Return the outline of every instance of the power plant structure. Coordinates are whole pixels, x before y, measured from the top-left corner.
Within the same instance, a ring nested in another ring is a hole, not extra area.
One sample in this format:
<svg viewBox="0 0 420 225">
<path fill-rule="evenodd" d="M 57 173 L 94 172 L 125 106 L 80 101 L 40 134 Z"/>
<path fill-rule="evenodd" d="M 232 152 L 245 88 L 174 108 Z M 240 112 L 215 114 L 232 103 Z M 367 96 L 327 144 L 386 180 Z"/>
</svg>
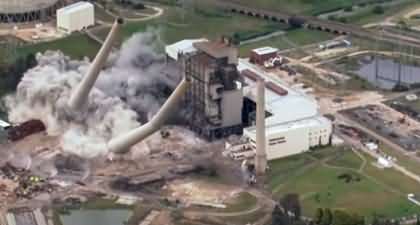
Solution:
<svg viewBox="0 0 420 225">
<path fill-rule="evenodd" d="M 175 109 L 185 95 L 190 85 L 190 78 L 187 77 L 183 79 L 164 104 L 154 117 L 144 125 L 125 134 L 123 134 L 109 141 L 107 147 L 110 152 L 119 153 L 124 153 L 130 150 L 132 146 L 143 140 L 161 128 L 169 117 L 170 113 Z M 120 25 L 123 23 L 123 19 L 117 19 L 114 23 L 104 43 L 90 66 L 88 71 L 72 94 L 69 100 L 68 105 L 72 110 L 77 111 L 83 110 L 83 106 L 88 100 L 90 91 L 91 91 L 99 75 L 101 70 L 109 55 L 118 33 Z"/>
<path fill-rule="evenodd" d="M 69 34 L 76 31 L 81 31 L 95 24 L 95 5 L 89 2 L 81 1 L 76 3 L 75 3 L 59 9 L 56 14 L 57 29 L 66 33 Z"/>
<path fill-rule="evenodd" d="M 229 40 L 225 39 L 218 41 L 203 41 L 193 43 L 193 47 L 197 50 L 183 55 L 181 58 L 186 79 L 191 80 L 191 87 L 189 88 L 185 97 L 185 103 L 190 111 L 187 122 L 189 127 L 198 134 L 210 140 L 226 137 L 233 134 L 242 134 L 242 109 L 243 105 L 242 82 L 239 73 L 237 69 L 238 57 L 237 49 L 230 44 Z"/>
<path fill-rule="evenodd" d="M 0 0 L 0 23 L 21 23 L 37 21 L 44 21 L 51 17 L 55 15 L 57 9 L 61 8 L 66 4 L 66 0 Z"/>
<path fill-rule="evenodd" d="M 84 105 L 88 99 L 89 94 L 95 83 L 103 66 L 107 59 L 112 49 L 114 43 L 118 35 L 120 27 L 124 20 L 119 18 L 114 23 L 104 43 L 95 58 L 91 64 L 87 73 L 83 78 L 81 82 L 74 91 L 71 96 L 68 104 L 69 104 L 70 108 L 76 111 L 81 109 L 80 108 Z"/>
<path fill-rule="evenodd" d="M 185 97 L 185 107 L 190 111 L 187 120 L 188 126 L 198 134 L 211 140 L 238 134 L 248 141 L 248 144 L 238 143 L 239 150 L 249 145 L 253 152 L 245 151 L 240 154 L 232 154 L 239 159 L 253 157 L 259 154 L 255 161 L 259 168 L 259 172 L 263 172 L 266 166 L 266 161 L 261 160 L 265 155 L 266 160 L 272 160 L 304 152 L 314 147 L 327 145 L 331 142 L 332 132 L 332 122 L 320 114 L 318 102 L 313 97 L 299 90 L 290 87 L 272 75 L 259 68 L 257 64 L 251 62 L 247 59 L 238 59 L 236 48 L 226 40 L 214 42 L 202 39 L 186 39 L 165 47 L 168 63 L 175 63 L 180 66 L 186 77 L 191 79 L 191 86 Z M 256 105 L 264 101 L 264 108 Z M 262 143 L 261 139 L 265 139 L 265 148 Z M 257 111 L 265 111 L 257 116 Z M 263 84 L 263 91 L 260 90 Z"/>
</svg>

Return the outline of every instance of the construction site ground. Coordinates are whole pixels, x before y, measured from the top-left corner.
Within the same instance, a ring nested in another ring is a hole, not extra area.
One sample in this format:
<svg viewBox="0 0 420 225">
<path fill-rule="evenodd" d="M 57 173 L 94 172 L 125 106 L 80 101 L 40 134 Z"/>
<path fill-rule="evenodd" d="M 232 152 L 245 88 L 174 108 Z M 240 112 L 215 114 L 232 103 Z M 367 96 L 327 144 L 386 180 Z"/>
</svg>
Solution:
<svg viewBox="0 0 420 225">
<path fill-rule="evenodd" d="M 417 151 L 420 147 L 420 138 L 416 137 L 416 133 L 418 132 L 419 123 L 416 121 L 384 105 L 368 105 L 364 107 L 360 107 L 343 111 L 344 114 L 353 120 L 357 121 L 365 126 L 390 140 L 400 146 L 407 151 L 412 152 Z"/>
<path fill-rule="evenodd" d="M 244 216 L 253 217 L 256 222 L 263 213 L 273 207 L 273 202 L 263 194 L 245 184 L 239 163 L 226 158 L 220 155 L 225 145 L 221 142 L 209 143 L 196 137 L 191 132 L 179 127 L 167 127 L 170 137 L 164 138 L 158 133 L 154 135 L 143 144 L 138 145 L 133 151 L 126 155 L 109 157 L 104 156 L 93 159 L 85 159 L 80 161 L 81 167 L 89 171 L 78 171 L 78 166 L 69 163 L 63 173 L 61 169 L 57 174 L 46 177 L 42 183 L 53 185 L 52 193 L 42 189 L 33 193 L 29 199 L 12 193 L 20 186 L 19 180 L 0 179 L 0 201 L 4 203 L 0 207 L 3 211 L 14 208 L 26 207 L 31 208 L 48 207 L 54 202 L 65 202 L 69 199 L 75 198 L 84 201 L 101 196 L 116 200 L 122 196 L 133 196 L 139 203 L 147 208 L 169 213 L 172 222 L 174 220 L 173 215 L 174 206 L 182 211 L 180 218 L 193 218 L 196 222 L 208 217 L 223 221 L 225 216 L 234 221 Z M 35 176 L 46 176 L 40 173 L 53 168 L 57 161 L 57 155 L 69 156 L 60 147 L 60 137 L 49 137 L 44 133 L 39 133 L 27 137 L 19 141 L 0 146 L 1 159 L 0 164 L 3 169 L 6 164 L 25 165 L 27 156 L 32 159 L 29 173 Z M 136 189 L 125 189 L 113 186 L 118 178 L 127 178 L 135 182 L 145 182 L 149 179 L 158 179 L 142 185 L 138 185 Z M 180 169 L 191 165 L 204 167 L 204 172 L 197 172 Z M 93 204 L 99 207 L 117 207 L 106 201 Z M 209 205 L 226 205 L 226 209 L 215 209 Z M 165 220 L 165 216 L 158 216 L 155 221 Z M 12 157 L 19 156 L 19 160 Z"/>
</svg>

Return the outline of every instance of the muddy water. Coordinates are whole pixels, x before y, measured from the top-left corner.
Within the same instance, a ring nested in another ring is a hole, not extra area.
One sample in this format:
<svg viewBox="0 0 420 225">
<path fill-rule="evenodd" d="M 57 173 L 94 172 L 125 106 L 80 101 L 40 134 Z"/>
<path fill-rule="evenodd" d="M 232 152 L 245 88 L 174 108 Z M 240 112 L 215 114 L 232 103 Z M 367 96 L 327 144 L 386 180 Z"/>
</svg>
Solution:
<svg viewBox="0 0 420 225">
<path fill-rule="evenodd" d="M 60 218 L 63 225 L 122 225 L 130 218 L 132 214 L 131 210 L 125 209 L 107 209 L 103 210 L 97 209 L 82 209 L 80 210 L 69 210 L 70 213 L 65 215 L 60 215 Z"/>
<path fill-rule="evenodd" d="M 374 85 L 380 88 L 385 89 L 392 89 L 398 81 L 399 67 L 398 62 L 391 59 L 378 58 L 378 79 L 376 79 L 376 64 L 374 59 L 364 58 L 358 61 L 361 66 L 358 70 L 354 71 L 361 77 L 365 79 Z M 412 65 L 401 64 L 401 80 L 402 84 L 408 85 L 418 83 L 420 83 L 420 68 Z"/>
</svg>

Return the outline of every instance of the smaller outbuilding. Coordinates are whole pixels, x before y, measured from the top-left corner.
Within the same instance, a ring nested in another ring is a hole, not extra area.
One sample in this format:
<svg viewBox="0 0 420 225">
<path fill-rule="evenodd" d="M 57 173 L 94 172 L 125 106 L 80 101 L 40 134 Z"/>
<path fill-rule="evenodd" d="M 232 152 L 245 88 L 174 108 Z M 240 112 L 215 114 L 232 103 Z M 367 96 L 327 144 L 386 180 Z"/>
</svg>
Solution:
<svg viewBox="0 0 420 225">
<path fill-rule="evenodd" d="M 76 31 L 80 31 L 94 25 L 95 21 L 94 6 L 92 3 L 82 1 L 67 6 L 63 8 L 57 10 L 57 29 L 63 31 L 67 33 L 71 33 Z"/>
<path fill-rule="evenodd" d="M 263 47 L 261 48 L 253 49 L 250 54 L 250 62 L 253 63 L 261 65 L 264 65 L 264 61 L 265 62 L 273 58 L 277 57 L 278 50 L 277 48 L 269 47 Z"/>
<path fill-rule="evenodd" d="M 378 165 L 384 168 L 392 168 L 392 164 L 391 161 L 383 157 L 379 157 L 377 161 Z"/>
</svg>

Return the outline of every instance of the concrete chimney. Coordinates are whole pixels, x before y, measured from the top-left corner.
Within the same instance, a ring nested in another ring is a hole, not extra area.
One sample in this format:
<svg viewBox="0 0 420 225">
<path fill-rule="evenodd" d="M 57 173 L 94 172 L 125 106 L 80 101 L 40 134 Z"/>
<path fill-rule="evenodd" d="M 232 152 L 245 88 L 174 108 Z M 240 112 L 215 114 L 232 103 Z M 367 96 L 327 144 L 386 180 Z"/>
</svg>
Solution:
<svg viewBox="0 0 420 225">
<path fill-rule="evenodd" d="M 256 175 L 264 175 L 266 170 L 267 164 L 266 145 L 265 122 L 265 87 L 264 80 L 260 79 L 257 82 L 257 97 L 256 128 L 256 150 L 255 165 Z"/>
<path fill-rule="evenodd" d="M 119 32 L 118 32 L 120 27 L 123 22 L 123 20 L 119 18 L 114 23 L 106 39 L 95 58 L 91 64 L 87 73 L 83 78 L 80 84 L 76 88 L 72 94 L 68 103 L 70 107 L 74 110 L 79 110 L 87 100 L 90 92 L 96 81 L 100 72 L 110 53 L 113 45 Z"/>
<path fill-rule="evenodd" d="M 119 136 L 115 138 L 108 142 L 108 150 L 112 152 L 119 153 L 125 153 L 130 150 L 131 147 L 145 139 L 161 128 L 167 119 L 171 114 L 175 113 L 174 110 L 186 92 L 190 84 L 189 80 L 183 79 L 181 82 L 164 104 L 154 117 L 148 122 L 140 127 L 133 130 L 125 134 Z"/>
</svg>

